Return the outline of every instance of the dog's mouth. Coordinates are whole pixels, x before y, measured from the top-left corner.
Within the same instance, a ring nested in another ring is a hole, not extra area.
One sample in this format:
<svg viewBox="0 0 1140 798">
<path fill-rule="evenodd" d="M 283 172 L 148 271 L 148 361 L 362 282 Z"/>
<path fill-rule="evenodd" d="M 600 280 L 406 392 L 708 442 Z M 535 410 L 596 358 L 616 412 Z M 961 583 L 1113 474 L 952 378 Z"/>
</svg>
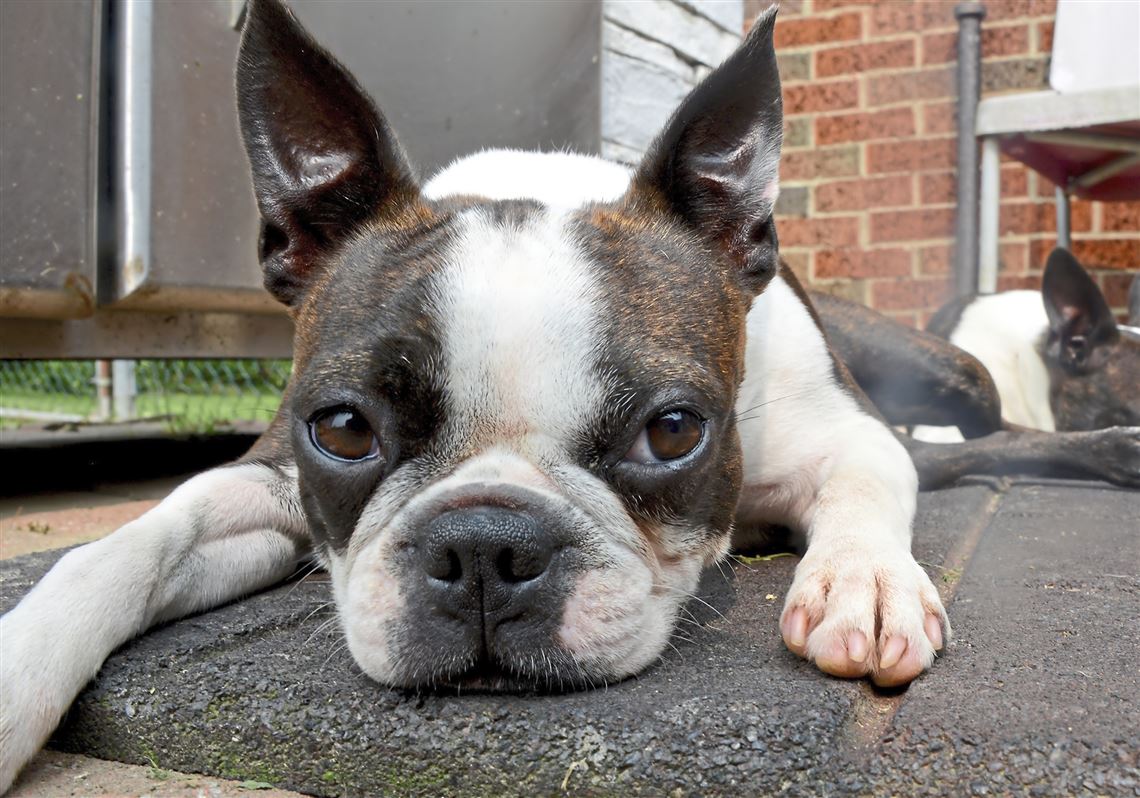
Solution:
<svg viewBox="0 0 1140 798">
<path fill-rule="evenodd" d="M 420 690 L 452 694 L 459 693 L 490 693 L 528 695 L 553 695 L 590 689 L 604 685 L 606 680 L 591 677 L 582 667 L 571 663 L 563 653 L 538 652 L 515 663 L 504 662 L 484 650 L 466 667 L 439 677 Z"/>
</svg>

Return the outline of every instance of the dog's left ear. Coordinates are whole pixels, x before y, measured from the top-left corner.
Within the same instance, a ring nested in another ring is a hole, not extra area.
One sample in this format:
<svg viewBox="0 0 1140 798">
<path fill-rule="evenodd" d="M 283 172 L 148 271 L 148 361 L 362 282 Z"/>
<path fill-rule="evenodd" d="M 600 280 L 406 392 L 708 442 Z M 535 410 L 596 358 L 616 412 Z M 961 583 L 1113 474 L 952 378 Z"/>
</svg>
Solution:
<svg viewBox="0 0 1140 798">
<path fill-rule="evenodd" d="M 1058 248 L 1053 250 L 1048 258 L 1043 279 L 1042 293 L 1051 332 L 1047 351 L 1067 372 L 1084 373 L 1094 366 L 1091 359 L 1096 348 L 1115 341 L 1119 335 L 1114 317 L 1103 295 L 1091 277 L 1066 249 Z"/>
<path fill-rule="evenodd" d="M 772 216 L 778 192 L 778 174 L 782 132 L 782 98 L 773 40 L 776 6 L 762 13 L 739 48 L 686 97 L 639 166 L 631 189 L 634 199 L 644 199 L 675 214 L 727 254 L 749 288 L 759 292 L 777 271 L 777 241 Z"/>
<path fill-rule="evenodd" d="M 251 165 L 254 187 L 262 222 L 260 252 L 266 288 L 285 305 L 297 306 L 321 267 L 323 256 L 342 242 L 360 223 L 411 203 L 419 194 L 412 170 L 386 120 L 344 67 L 310 37 L 280 0 L 249 0 L 238 60 L 236 82 L 241 131 Z"/>
</svg>

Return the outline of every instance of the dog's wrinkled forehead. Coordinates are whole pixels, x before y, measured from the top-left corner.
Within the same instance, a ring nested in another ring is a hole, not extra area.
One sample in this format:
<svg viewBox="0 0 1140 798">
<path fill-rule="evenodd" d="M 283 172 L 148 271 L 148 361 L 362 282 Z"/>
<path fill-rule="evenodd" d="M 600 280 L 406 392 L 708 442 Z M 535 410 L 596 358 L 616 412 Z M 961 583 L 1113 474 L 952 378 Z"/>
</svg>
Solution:
<svg viewBox="0 0 1140 798">
<path fill-rule="evenodd" d="M 542 447 L 541 438 L 567 442 L 581 432 L 587 419 L 597 416 L 607 390 L 598 363 L 603 340 L 603 303 L 597 268 L 568 234 L 564 217 L 534 203 L 509 203 L 496 206 L 475 206 L 460 213 L 455 220 L 455 234 L 441 270 L 433 278 L 427 300 L 442 344 L 442 379 L 452 418 L 451 435 L 476 449 L 495 440 L 520 439 Z"/>
<path fill-rule="evenodd" d="M 343 253 L 301 313 L 311 323 L 305 349 L 315 361 L 309 373 L 350 380 L 359 390 L 381 393 L 394 404 L 443 404 L 443 433 L 454 457 L 470 454 L 493 443 L 510 442 L 540 460 L 551 446 L 564 450 L 622 404 L 665 385 L 686 384 L 716 402 L 729 402 L 738 376 L 745 297 L 698 242 L 673 223 L 637 215 L 617 205 L 600 205 L 581 211 L 555 210 L 534 201 L 473 201 L 433 203 L 408 229 L 378 228 L 364 231 Z"/>
</svg>

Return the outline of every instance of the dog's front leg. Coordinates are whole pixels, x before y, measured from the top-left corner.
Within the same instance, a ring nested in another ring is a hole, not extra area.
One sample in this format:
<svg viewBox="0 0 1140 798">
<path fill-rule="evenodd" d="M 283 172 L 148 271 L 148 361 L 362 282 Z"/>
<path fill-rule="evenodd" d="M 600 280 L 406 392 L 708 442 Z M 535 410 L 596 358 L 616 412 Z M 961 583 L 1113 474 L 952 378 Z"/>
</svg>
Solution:
<svg viewBox="0 0 1140 798">
<path fill-rule="evenodd" d="M 916 476 L 906 452 L 883 424 L 865 416 L 852 420 L 837 438 L 845 444 L 822 467 L 820 484 L 801 519 L 808 536 L 808 548 L 798 568 L 781 617 L 781 631 L 788 647 L 830 674 L 847 677 L 869 676 L 881 686 L 904 684 L 929 667 L 949 628 L 938 592 L 910 552 L 911 527 L 915 510 Z"/>
<path fill-rule="evenodd" d="M 44 743 L 76 696 L 115 648 L 157 623 L 209 608 L 286 578 L 309 550 L 292 471 L 250 462 L 214 469 L 187 481 L 154 509 L 105 538 L 68 552 L 12 611 L 0 618 L 0 793 L 8 789 L 20 769 Z"/>
</svg>

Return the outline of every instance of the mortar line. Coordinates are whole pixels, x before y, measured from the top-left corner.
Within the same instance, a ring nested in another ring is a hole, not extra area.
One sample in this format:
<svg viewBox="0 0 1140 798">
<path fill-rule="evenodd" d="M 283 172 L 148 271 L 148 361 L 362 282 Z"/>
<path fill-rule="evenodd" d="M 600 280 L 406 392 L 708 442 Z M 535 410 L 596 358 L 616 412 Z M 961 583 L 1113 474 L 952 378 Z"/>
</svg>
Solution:
<svg viewBox="0 0 1140 798">
<path fill-rule="evenodd" d="M 851 710 L 836 738 L 844 748 L 868 754 L 886 735 L 909 690 L 890 695 L 878 694 L 868 681 L 863 680 Z M 944 605 L 949 607 L 955 597 L 962 573 L 974 554 L 984 532 L 989 527 L 1009 488 L 1009 481 L 1002 479 L 986 480 L 993 493 L 982 506 L 975 522 L 966 529 L 944 558 L 941 568 L 946 572 L 957 571 L 958 577 L 950 581 L 942 580 L 939 584 L 938 591 Z"/>
</svg>

